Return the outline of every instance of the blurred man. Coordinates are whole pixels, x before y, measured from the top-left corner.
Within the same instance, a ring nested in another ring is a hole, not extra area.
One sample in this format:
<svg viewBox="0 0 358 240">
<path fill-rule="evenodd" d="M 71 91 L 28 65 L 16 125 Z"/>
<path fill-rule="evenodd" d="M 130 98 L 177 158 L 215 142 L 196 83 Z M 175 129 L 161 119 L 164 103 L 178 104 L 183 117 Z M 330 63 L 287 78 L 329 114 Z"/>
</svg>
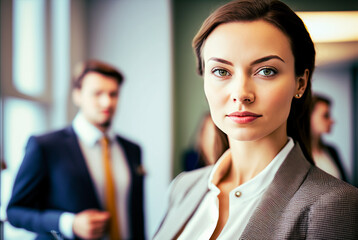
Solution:
<svg viewBox="0 0 358 240">
<path fill-rule="evenodd" d="M 108 64 L 96 61 L 87 61 L 80 69 L 75 77 L 73 95 L 74 103 L 79 107 L 79 111 L 71 126 L 61 130 L 40 136 L 31 136 L 28 142 L 24 159 L 15 181 L 12 196 L 7 209 L 8 221 L 16 227 L 24 228 L 37 233 L 39 239 L 67 238 L 72 239 L 144 239 L 143 188 L 143 171 L 141 165 L 141 152 L 139 146 L 115 134 L 110 127 L 117 105 L 120 87 L 123 81 L 123 77 L 120 72 Z"/>
</svg>

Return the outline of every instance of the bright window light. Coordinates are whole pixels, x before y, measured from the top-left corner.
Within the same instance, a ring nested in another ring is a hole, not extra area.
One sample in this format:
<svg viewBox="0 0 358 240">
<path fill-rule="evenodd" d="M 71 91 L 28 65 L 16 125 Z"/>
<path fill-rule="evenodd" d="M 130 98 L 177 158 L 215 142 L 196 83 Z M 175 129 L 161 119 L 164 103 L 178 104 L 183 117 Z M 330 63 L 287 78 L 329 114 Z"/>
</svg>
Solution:
<svg viewBox="0 0 358 240">
<path fill-rule="evenodd" d="M 296 12 L 298 16 L 302 19 L 306 26 L 314 42 L 349 42 L 358 41 L 358 29 L 357 25 L 358 21 L 358 11 L 333 11 L 329 12 Z"/>
<path fill-rule="evenodd" d="M 30 135 L 44 132 L 46 129 L 46 114 L 44 110 L 41 105 L 29 101 L 18 99 L 13 98 L 9 98 L 5 101 L 4 108 L 4 126 L 7 126 L 4 130 L 4 140 L 6 144 L 4 151 L 4 155 L 6 163 L 12 171 L 16 172 L 22 161 L 24 150 L 25 145 Z"/>
<path fill-rule="evenodd" d="M 44 92 L 45 80 L 45 70 L 44 66 L 45 62 L 45 37 L 44 32 L 45 24 L 45 0 L 14 0 L 13 3 L 14 28 L 13 35 L 14 42 L 13 55 L 13 63 L 14 85 L 19 92 L 33 96 L 39 96 Z"/>
</svg>

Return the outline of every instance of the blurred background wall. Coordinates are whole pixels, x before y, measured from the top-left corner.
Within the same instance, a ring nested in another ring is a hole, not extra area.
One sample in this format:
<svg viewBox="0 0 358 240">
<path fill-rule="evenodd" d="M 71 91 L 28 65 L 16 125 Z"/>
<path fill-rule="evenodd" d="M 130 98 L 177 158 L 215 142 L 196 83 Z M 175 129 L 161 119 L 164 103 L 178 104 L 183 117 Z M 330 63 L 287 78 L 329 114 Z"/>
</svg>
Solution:
<svg viewBox="0 0 358 240">
<path fill-rule="evenodd" d="M 193 144 L 199 121 L 208 108 L 202 86 L 204 81 L 195 73 L 195 60 L 191 45 L 191 41 L 203 21 L 215 8 L 229 1 L 221 0 L 73 0 L 1 0 L 1 159 L 5 160 L 8 169 L 1 171 L 1 218 L 6 219 L 5 209 L 11 190 L 13 179 L 21 162 L 25 144 L 30 134 L 38 134 L 59 128 L 71 123 L 76 111 L 70 97 L 71 87 L 70 83 L 72 70 L 76 63 L 87 59 L 94 58 L 108 62 L 119 68 L 125 74 L 125 82 L 121 90 L 120 101 L 114 124 L 116 131 L 142 145 L 144 165 L 147 171 L 146 182 L 146 213 L 147 235 L 152 236 L 164 212 L 166 190 L 172 178 L 183 170 L 183 152 Z M 358 118 L 358 40 L 351 42 L 317 43 L 317 67 L 313 77 L 313 89 L 330 97 L 333 103 L 333 117 L 336 121 L 332 134 L 328 135 L 326 140 L 337 146 L 344 162 L 344 166 L 352 183 L 358 186 L 358 153 L 356 149 L 358 141 L 358 131 L 356 125 Z M 358 2 L 354 0 L 333 1 L 285 0 L 296 11 L 358 11 Z M 34 235 L 5 226 L 6 239 L 32 239 Z M 35 2 L 24 9 L 15 11 L 16 3 Z M 346 23 L 355 28 L 358 23 Z"/>
</svg>

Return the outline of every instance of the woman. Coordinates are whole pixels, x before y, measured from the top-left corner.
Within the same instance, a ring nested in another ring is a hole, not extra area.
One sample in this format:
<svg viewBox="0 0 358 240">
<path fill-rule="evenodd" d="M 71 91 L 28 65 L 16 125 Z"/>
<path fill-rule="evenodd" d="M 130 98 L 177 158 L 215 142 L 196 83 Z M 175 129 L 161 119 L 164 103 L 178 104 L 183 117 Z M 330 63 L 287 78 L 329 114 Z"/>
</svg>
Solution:
<svg viewBox="0 0 358 240">
<path fill-rule="evenodd" d="M 204 89 L 214 123 L 228 136 L 230 148 L 221 157 L 215 165 L 179 175 L 171 185 L 168 212 L 153 239 L 330 239 L 358 239 L 358 189 L 327 174 L 313 165 L 310 148 L 309 119 L 309 108 L 311 100 L 311 76 L 314 68 L 315 52 L 313 43 L 303 23 L 289 7 L 278 1 L 242 0 L 228 3 L 215 11 L 205 21 L 192 42 L 198 61 L 198 73 L 204 77 Z"/>
<path fill-rule="evenodd" d="M 311 127 L 311 137 L 312 153 L 315 165 L 333 176 L 343 180 L 347 181 L 345 173 L 338 153 L 334 147 L 324 143 L 322 139 L 322 135 L 331 132 L 331 128 L 334 122 L 330 115 L 331 102 L 328 98 L 315 94 L 312 99 Z"/>
</svg>

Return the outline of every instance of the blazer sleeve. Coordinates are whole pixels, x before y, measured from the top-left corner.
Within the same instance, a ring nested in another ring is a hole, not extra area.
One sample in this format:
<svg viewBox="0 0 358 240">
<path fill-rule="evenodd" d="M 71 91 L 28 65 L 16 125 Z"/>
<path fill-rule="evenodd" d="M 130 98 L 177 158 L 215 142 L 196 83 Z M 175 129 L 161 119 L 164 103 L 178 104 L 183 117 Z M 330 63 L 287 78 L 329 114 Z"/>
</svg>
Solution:
<svg viewBox="0 0 358 240">
<path fill-rule="evenodd" d="M 43 157 L 41 146 L 35 137 L 30 137 L 26 147 L 26 152 L 22 163 L 20 167 L 14 183 L 12 195 L 7 208 L 7 216 L 9 221 L 13 226 L 27 229 L 27 230 L 39 233 L 47 233 L 52 230 L 59 231 L 59 218 L 62 212 L 57 210 L 45 209 L 46 204 L 44 203 L 48 195 L 47 174 L 47 167 Z"/>
<path fill-rule="evenodd" d="M 337 189 L 321 196 L 321 198 L 310 208 L 309 220 L 307 232 L 307 239 L 357 239 L 358 235 L 358 191 L 357 189 L 341 187 L 341 189 Z"/>
</svg>

